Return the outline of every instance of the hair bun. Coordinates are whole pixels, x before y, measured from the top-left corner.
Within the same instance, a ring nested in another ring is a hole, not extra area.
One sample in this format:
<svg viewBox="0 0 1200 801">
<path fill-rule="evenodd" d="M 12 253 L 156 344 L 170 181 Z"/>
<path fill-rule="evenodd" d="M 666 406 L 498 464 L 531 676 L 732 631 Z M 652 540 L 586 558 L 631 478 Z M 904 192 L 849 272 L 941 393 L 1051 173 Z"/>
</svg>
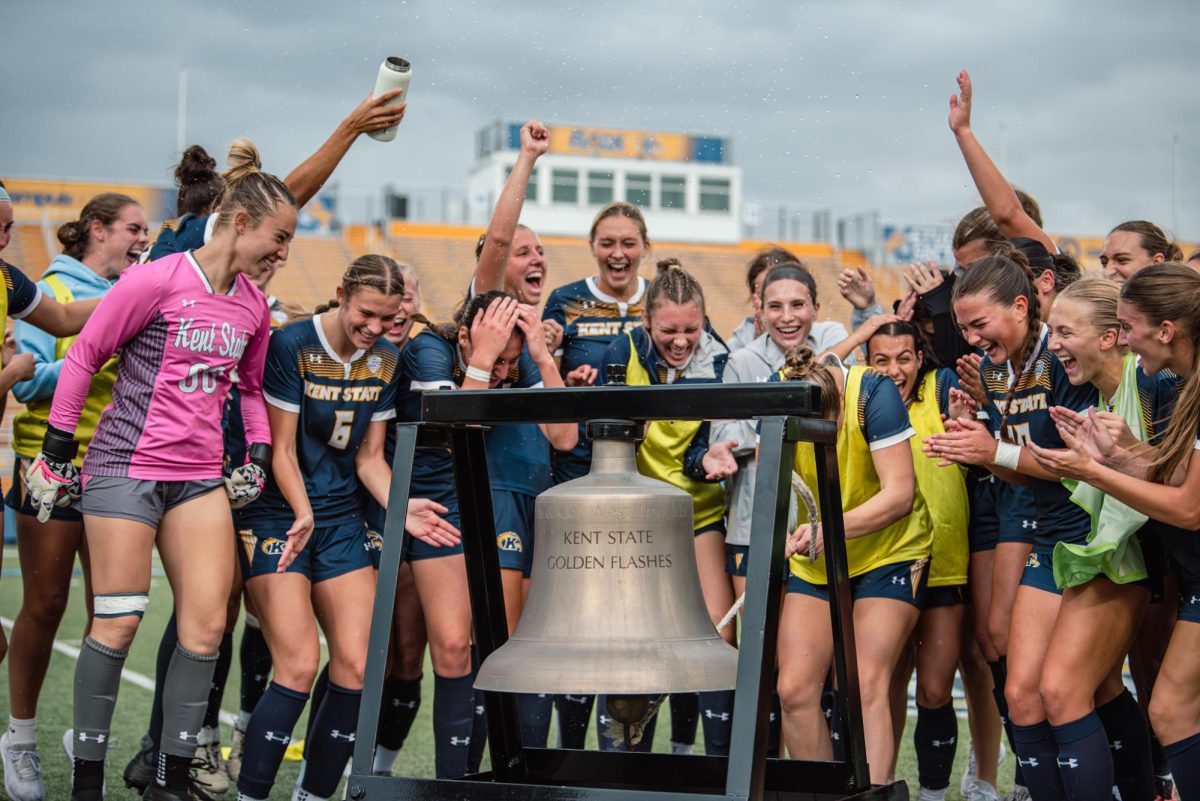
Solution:
<svg viewBox="0 0 1200 801">
<path fill-rule="evenodd" d="M 785 355 L 785 377 L 790 380 L 799 380 L 808 377 L 818 366 L 814 350 L 809 345 L 805 344 L 790 348 Z"/>
<path fill-rule="evenodd" d="M 223 175 L 227 184 L 233 184 L 252 174 L 260 172 L 262 168 L 261 160 L 258 149 L 250 139 L 242 137 L 237 139 L 230 145 L 227 156 L 227 169 Z"/>
<path fill-rule="evenodd" d="M 208 182 L 217 177 L 216 169 L 217 163 L 201 145 L 192 145 L 185 150 L 174 172 L 175 181 L 181 188 Z"/>
<path fill-rule="evenodd" d="M 83 232 L 81 224 L 77 219 L 63 224 L 58 228 L 57 235 L 57 239 L 65 248 L 69 248 L 79 242 L 83 237 Z"/>
<path fill-rule="evenodd" d="M 668 258 L 662 259 L 657 262 L 657 269 L 660 273 L 665 272 L 671 269 L 683 269 L 683 266 L 679 259 L 674 257 L 670 257 Z"/>
</svg>

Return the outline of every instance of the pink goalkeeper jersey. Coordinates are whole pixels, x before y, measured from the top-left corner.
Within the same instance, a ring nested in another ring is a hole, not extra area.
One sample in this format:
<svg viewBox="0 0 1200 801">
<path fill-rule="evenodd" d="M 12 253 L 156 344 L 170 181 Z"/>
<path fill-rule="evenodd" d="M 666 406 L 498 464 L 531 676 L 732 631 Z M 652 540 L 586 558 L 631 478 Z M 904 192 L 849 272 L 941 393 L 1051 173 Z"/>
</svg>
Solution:
<svg viewBox="0 0 1200 801">
<path fill-rule="evenodd" d="M 238 274 L 228 294 L 216 294 L 189 251 L 127 268 L 103 299 L 68 352 L 56 388 L 49 423 L 68 432 L 75 429 L 94 373 L 120 348 L 121 356 L 111 404 L 103 411 L 81 469 L 86 474 L 173 481 L 221 478 L 223 450 L 222 413 L 233 370 L 237 371 L 247 443 L 272 441 L 262 394 L 262 378 L 270 328 L 269 308 L 263 295 L 245 276 Z"/>
</svg>

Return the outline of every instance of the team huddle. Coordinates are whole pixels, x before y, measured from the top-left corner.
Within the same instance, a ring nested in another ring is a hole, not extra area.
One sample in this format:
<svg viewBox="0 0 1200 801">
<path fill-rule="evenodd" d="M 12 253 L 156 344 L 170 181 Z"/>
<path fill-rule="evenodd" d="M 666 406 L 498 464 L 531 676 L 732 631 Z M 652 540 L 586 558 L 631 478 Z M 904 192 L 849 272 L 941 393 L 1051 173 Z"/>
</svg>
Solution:
<svg viewBox="0 0 1200 801">
<path fill-rule="evenodd" d="M 866 270 L 843 270 L 837 290 L 854 308 L 850 327 L 819 320 L 818 284 L 800 260 L 780 247 L 757 254 L 745 273 L 754 312 L 731 333 L 712 329 L 701 284 L 678 259 L 660 260 L 652 278 L 639 274 L 652 243 L 641 211 L 622 201 L 601 208 L 588 233 L 596 274 L 545 293 L 549 270 L 537 233 L 518 223 L 529 180 L 550 136 L 536 120 L 521 127 L 519 155 L 462 280 L 466 298 L 450 322 L 422 317 L 418 275 L 386 255 L 364 255 L 348 265 L 330 303 L 309 311 L 275 298 L 268 288 L 296 230 L 297 209 L 316 194 L 358 135 L 399 124 L 406 110 L 387 94 L 361 103 L 318 151 L 282 180 L 263 171 L 254 145 L 238 139 L 222 174 L 202 147 L 189 148 L 178 168 L 179 214 L 151 239 L 143 209 L 127 195 L 100 194 L 58 232 L 63 248 L 36 285 L 3 260 L 5 313 L 18 321 L 3 354 L 0 388 L 26 405 L 14 423 L 12 492 L 25 594 L 8 645 L 11 716 L 0 743 L 7 794 L 18 801 L 45 799 L 36 744 L 36 708 L 78 553 L 91 613 L 74 677 L 73 728 L 64 735 L 76 801 L 104 798 L 106 758 L 123 666 L 149 600 L 152 549 L 157 546 L 176 606 L 159 645 L 153 709 L 141 747 L 121 776 L 147 799 L 208 799 L 236 788 L 237 801 L 265 801 L 306 706 L 304 762 L 292 799 L 333 798 L 354 747 L 397 423 L 418 421 L 425 391 L 600 385 L 620 373 L 630 385 L 811 381 L 821 387 L 821 416 L 835 421 L 867 755 L 873 784 L 894 780 L 911 678 L 916 680 L 915 745 L 921 801 L 943 801 L 950 783 L 959 730 L 951 691 L 960 676 L 972 732 L 964 798 L 995 801 L 1002 737 L 1017 756 L 1013 799 L 1090 801 L 1200 798 L 1200 514 L 1200 343 L 1200 275 L 1156 225 L 1140 220 L 1117 224 L 1104 243 L 1103 275 L 1088 275 L 1045 234 L 1036 202 L 1004 179 L 970 131 L 971 83 L 962 72 L 948 121 L 984 203 L 957 225 L 953 272 L 917 263 L 904 272 L 905 293 L 885 313 Z M 478 772 L 486 739 L 451 453 L 420 448 L 415 458 L 373 771 L 389 776 L 416 717 L 428 647 L 437 777 Z M 754 420 L 654 422 L 637 448 L 638 470 L 690 493 L 698 580 L 713 624 L 720 623 L 746 588 L 758 429 Z M 797 504 L 787 541 L 790 569 L 780 623 L 771 756 L 827 761 L 841 749 L 821 525 Z M 509 630 L 520 620 L 532 565 L 536 495 L 589 472 L 591 444 L 577 424 L 505 424 L 487 431 L 488 469 Z M 560 748 L 584 748 L 593 718 L 601 749 L 626 748 L 594 696 L 518 695 L 523 745 L 545 748 L 555 715 Z M 671 751 L 689 753 L 701 728 L 705 754 L 729 754 L 733 690 L 670 696 Z M 243 606 L 240 712 L 225 759 L 218 719 Z M 817 482 L 813 449 L 800 444 L 793 469 L 811 487 Z M 0 184 L 0 250 L 8 243 L 13 208 Z M 657 717 L 634 748 L 652 749 Z M 1137 697 L 1122 681 L 1127 658 Z M 719 633 L 736 646 L 736 622 Z"/>
</svg>

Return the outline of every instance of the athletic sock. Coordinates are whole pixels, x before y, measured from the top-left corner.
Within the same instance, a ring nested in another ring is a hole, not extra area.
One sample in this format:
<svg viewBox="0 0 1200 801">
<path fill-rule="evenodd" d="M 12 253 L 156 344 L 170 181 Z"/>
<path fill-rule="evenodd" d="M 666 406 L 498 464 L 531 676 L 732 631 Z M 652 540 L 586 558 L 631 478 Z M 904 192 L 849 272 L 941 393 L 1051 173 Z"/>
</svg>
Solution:
<svg viewBox="0 0 1200 801">
<path fill-rule="evenodd" d="M 1058 766 L 1058 749 L 1053 730 L 1047 720 L 1030 726 L 1013 725 L 1014 745 L 1023 775 L 1024 785 L 1029 789 L 1031 796 L 1039 801 L 1063 801 L 1066 797 Z"/>
<path fill-rule="evenodd" d="M 334 795 L 353 750 L 357 720 L 363 690 L 343 688 L 330 681 L 323 699 L 315 716 L 309 716 L 313 721 L 308 737 L 306 752 L 306 767 L 302 783 L 302 789 L 320 798 L 328 798 Z"/>
<path fill-rule="evenodd" d="M 435 741 L 435 778 L 457 778 L 467 773 L 472 732 L 475 715 L 473 681 L 471 673 L 455 679 L 434 674 L 433 724 Z"/>
<path fill-rule="evenodd" d="M 273 665 L 269 649 L 255 617 L 247 613 L 239 650 L 239 657 L 241 677 L 240 690 L 240 710 L 253 711 L 267 688 Z"/>
<path fill-rule="evenodd" d="M 581 750 L 586 747 L 586 738 L 595 701 L 595 696 L 560 695 L 555 697 L 555 705 L 558 715 L 558 744 L 560 748 Z"/>
<path fill-rule="evenodd" d="M 1005 692 L 1007 669 L 1006 657 L 1002 657 L 997 661 L 987 663 L 993 678 L 993 695 L 1010 748 L 1013 752 L 1017 753 L 1014 731 L 1014 727 L 1010 720 Z M 1014 785 L 1026 787 L 1028 786 L 1023 776 L 1023 767 L 1017 759 L 1014 774 Z"/>
<path fill-rule="evenodd" d="M 238 778 L 239 799 L 243 795 L 256 799 L 266 799 L 270 797 L 272 787 L 285 752 L 291 740 L 291 734 L 309 698 L 308 694 L 296 691 L 271 682 L 251 716 L 246 732 L 242 766 Z"/>
<path fill-rule="evenodd" d="M 220 720 L 220 713 L 224 690 L 232 664 L 232 633 L 226 633 L 222 638 L 219 647 L 218 656 L 210 686 L 203 726 L 212 729 L 218 729 Z"/>
<path fill-rule="evenodd" d="M 705 754 L 712 756 L 728 756 L 730 748 L 734 694 L 732 690 L 704 692 L 698 694 L 700 717 L 703 728 Z"/>
<path fill-rule="evenodd" d="M 700 703 L 698 693 L 671 694 L 669 699 L 671 726 L 671 743 L 673 753 L 678 745 L 687 749 L 686 753 L 691 753 L 691 748 L 695 744 L 698 726 L 700 710 Z"/>
<path fill-rule="evenodd" d="M 307 743 L 311 739 L 317 714 L 323 702 L 329 686 L 329 665 L 327 661 L 315 681 L 310 695 L 311 701 L 306 722 L 303 755 L 306 760 L 309 753 Z"/>
<path fill-rule="evenodd" d="M 545 748 L 547 743 L 554 698 L 548 694 L 521 693 L 516 695 L 522 745 L 526 747 Z"/>
<path fill-rule="evenodd" d="M 917 758 L 919 781 L 922 794 L 927 789 L 933 791 L 944 791 L 949 785 L 957 748 L 958 724 L 952 701 L 938 708 L 930 708 L 917 705 L 917 719 L 913 739 Z"/>
<path fill-rule="evenodd" d="M 383 697 L 381 701 L 381 712 L 377 734 L 377 745 L 397 753 L 403 746 L 419 710 L 421 702 L 421 679 L 409 680 L 394 679 L 389 677 L 385 680 Z"/>
<path fill-rule="evenodd" d="M 1074 721 L 1052 727 L 1058 750 L 1057 764 L 1064 792 L 1070 801 L 1090 801 L 1111 798 L 1113 785 L 1113 762 L 1108 739 L 1099 715 L 1094 711 Z"/>
<path fill-rule="evenodd" d="M 1162 744 L 1150 726 L 1151 750 L 1153 769 L 1156 780 L 1170 779 L 1171 771 Z"/>
<path fill-rule="evenodd" d="M 1164 750 L 1176 787 L 1176 798 L 1189 799 L 1200 798 L 1200 733 L 1171 744 L 1164 744 Z"/>
<path fill-rule="evenodd" d="M 163 692 L 170 663 L 178 645 L 177 620 L 174 609 L 161 636 L 156 656 L 155 669 L 155 680 L 149 725 L 147 736 L 156 752 L 158 750 L 163 729 Z"/>
<path fill-rule="evenodd" d="M 88 636 L 84 640 L 75 670 L 73 719 L 74 727 L 74 755 L 77 760 L 103 762 L 106 754 L 112 718 L 119 689 L 122 667 L 128 655 L 128 650 L 110 648 Z"/>
<path fill-rule="evenodd" d="M 486 711 L 486 704 L 484 692 L 480 690 L 474 690 L 472 699 L 473 705 L 473 713 L 470 740 L 468 747 L 467 773 L 474 774 L 480 771 L 483 755 L 486 746 L 488 733 Z M 475 672 L 471 673 L 472 685 L 474 684 Z"/>
<path fill-rule="evenodd" d="M 1146 719 L 1134 697 L 1124 689 L 1118 696 L 1095 710 L 1105 730 L 1112 758 L 1114 781 L 1123 801 L 1152 801 L 1155 795 L 1155 778 L 1150 731 Z"/>
<path fill-rule="evenodd" d="M 190 763 L 195 754 L 203 724 L 213 674 L 219 654 L 197 654 L 178 645 L 168 668 L 163 695 L 163 728 L 159 745 L 157 779 L 160 785 L 181 789 L 187 786 Z"/>
<path fill-rule="evenodd" d="M 822 692 L 821 705 L 829 728 L 834 760 L 844 761 L 843 726 L 838 693 L 833 687 L 831 678 L 827 678 L 825 687 Z"/>
<path fill-rule="evenodd" d="M 29 719 L 18 719 L 10 715 L 8 729 L 9 740 L 13 743 L 26 744 L 32 744 L 37 742 L 36 735 L 36 716 Z"/>
</svg>

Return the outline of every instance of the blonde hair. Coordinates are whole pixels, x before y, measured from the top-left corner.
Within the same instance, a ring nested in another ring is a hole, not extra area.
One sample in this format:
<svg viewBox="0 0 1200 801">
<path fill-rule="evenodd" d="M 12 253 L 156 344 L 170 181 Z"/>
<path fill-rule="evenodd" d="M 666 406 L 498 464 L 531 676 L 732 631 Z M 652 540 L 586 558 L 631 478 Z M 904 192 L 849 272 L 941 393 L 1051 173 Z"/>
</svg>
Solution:
<svg viewBox="0 0 1200 801">
<path fill-rule="evenodd" d="M 834 420 L 838 418 L 842 402 L 841 393 L 834 377 L 828 368 L 817 360 L 815 352 L 807 344 L 789 349 L 785 357 L 786 361 L 782 373 L 782 379 L 792 381 L 805 381 L 817 384 L 821 388 L 820 407 L 821 416 L 825 419 Z"/>
<path fill-rule="evenodd" d="M 1113 281 L 1098 275 L 1089 275 L 1070 284 L 1059 293 L 1056 300 L 1073 300 L 1087 304 L 1090 308 L 1089 320 L 1096 330 L 1102 332 L 1110 329 L 1121 330 L 1117 314 L 1117 307 L 1120 294 L 1120 286 Z"/>
<path fill-rule="evenodd" d="M 248 138 L 238 138 L 230 147 L 227 157 L 228 168 L 222 175 L 225 185 L 214 230 L 222 229 L 230 224 L 238 211 L 245 212 L 255 227 L 264 219 L 274 214 L 279 203 L 286 202 L 294 208 L 298 207 L 297 201 L 286 185 L 277 177 L 261 170 L 261 160 L 256 146 Z"/>
</svg>

